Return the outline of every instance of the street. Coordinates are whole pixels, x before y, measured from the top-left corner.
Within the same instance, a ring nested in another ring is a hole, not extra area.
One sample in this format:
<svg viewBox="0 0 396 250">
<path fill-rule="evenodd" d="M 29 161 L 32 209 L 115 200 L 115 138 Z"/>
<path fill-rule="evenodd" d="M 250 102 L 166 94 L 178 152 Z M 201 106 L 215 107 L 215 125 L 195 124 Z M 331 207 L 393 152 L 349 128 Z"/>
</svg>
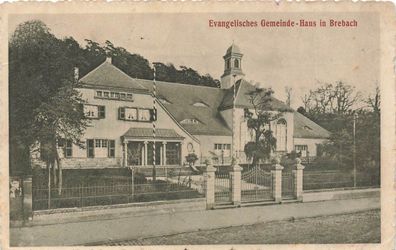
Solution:
<svg viewBox="0 0 396 250">
<path fill-rule="evenodd" d="M 120 241 L 109 241 L 104 245 L 115 246 L 142 245 L 183 245 L 216 244 L 303 244 L 321 243 L 323 244 L 330 243 L 334 244 L 341 243 L 380 243 L 381 238 L 380 213 L 380 209 L 349 214 L 325 216 L 293 220 L 293 219 L 249 225 L 229 227 L 220 229 L 198 231 L 194 232 L 177 234 L 166 236 L 139 239 Z"/>
</svg>

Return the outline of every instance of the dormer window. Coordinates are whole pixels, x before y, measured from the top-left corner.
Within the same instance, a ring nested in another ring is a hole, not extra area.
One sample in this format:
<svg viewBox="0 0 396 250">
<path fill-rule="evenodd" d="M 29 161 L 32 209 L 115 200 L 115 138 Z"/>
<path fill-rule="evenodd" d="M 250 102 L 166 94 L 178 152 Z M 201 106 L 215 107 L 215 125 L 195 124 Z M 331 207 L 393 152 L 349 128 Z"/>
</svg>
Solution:
<svg viewBox="0 0 396 250">
<path fill-rule="evenodd" d="M 160 96 L 159 100 L 161 103 L 166 104 L 173 104 L 165 98 L 161 97 Z"/>
<path fill-rule="evenodd" d="M 193 106 L 198 107 L 210 107 L 205 103 L 201 102 L 197 102 L 193 104 Z"/>
<path fill-rule="evenodd" d="M 188 118 L 183 120 L 179 123 L 184 124 L 200 124 L 200 123 L 197 119 L 193 118 Z"/>
<path fill-rule="evenodd" d="M 307 126 L 304 126 L 304 129 L 310 131 L 308 130 L 312 130 L 313 129 Z"/>
</svg>

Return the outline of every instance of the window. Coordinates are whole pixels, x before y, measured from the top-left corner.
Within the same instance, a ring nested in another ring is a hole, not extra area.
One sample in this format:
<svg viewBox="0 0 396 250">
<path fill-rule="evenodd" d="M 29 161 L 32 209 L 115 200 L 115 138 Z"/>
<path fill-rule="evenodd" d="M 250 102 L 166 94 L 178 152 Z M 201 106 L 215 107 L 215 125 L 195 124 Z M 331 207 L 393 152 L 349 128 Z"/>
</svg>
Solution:
<svg viewBox="0 0 396 250">
<path fill-rule="evenodd" d="M 115 157 L 115 140 L 108 140 L 108 157 Z"/>
<path fill-rule="evenodd" d="M 93 119 L 101 119 L 105 118 L 105 106 L 102 106 L 85 104 L 83 106 L 83 110 L 85 117 Z"/>
<path fill-rule="evenodd" d="M 168 142 L 166 145 L 166 164 L 171 165 L 176 165 L 180 164 L 181 156 L 180 143 L 176 142 Z"/>
<path fill-rule="evenodd" d="M 121 99 L 125 99 L 126 98 L 126 94 L 124 93 L 120 93 L 120 97 Z"/>
<path fill-rule="evenodd" d="M 115 92 L 110 92 L 110 98 L 115 98 Z"/>
<path fill-rule="evenodd" d="M 109 98 L 109 92 L 103 92 L 103 96 L 107 98 Z"/>
<path fill-rule="evenodd" d="M 302 158 L 303 157 L 306 157 L 307 155 L 308 150 L 308 146 L 306 145 L 295 145 L 295 150 L 297 153 L 301 153 Z"/>
<path fill-rule="evenodd" d="M 277 121 L 276 128 L 276 141 L 277 139 L 276 145 L 277 151 L 286 151 L 287 141 L 287 124 L 285 120 L 284 119 L 280 119 Z"/>
<path fill-rule="evenodd" d="M 214 144 L 215 153 L 218 155 L 222 155 L 222 156 L 226 157 L 230 156 L 231 148 L 231 144 Z"/>
<path fill-rule="evenodd" d="M 118 116 L 120 120 L 133 121 L 139 121 L 146 122 L 155 121 L 157 118 L 156 110 L 152 109 L 142 109 L 126 107 L 120 107 L 119 110 L 119 116 Z"/>
<path fill-rule="evenodd" d="M 210 107 L 208 105 L 202 102 L 197 102 L 193 104 L 193 106 L 198 107 Z"/>
<path fill-rule="evenodd" d="M 235 68 L 239 68 L 239 61 L 240 60 L 236 59 L 234 61 L 234 66 Z"/>
<path fill-rule="evenodd" d="M 182 124 L 200 124 L 200 123 L 197 119 L 193 118 L 187 118 L 189 119 L 185 119 L 180 122 Z"/>
<path fill-rule="evenodd" d="M 139 115 L 139 121 L 150 121 L 150 110 L 148 109 L 139 109 L 138 113 Z"/>
<path fill-rule="evenodd" d="M 133 99 L 133 95 L 129 93 L 127 95 L 127 99 Z"/>
<path fill-rule="evenodd" d="M 113 95 L 115 95 L 115 98 L 119 99 L 120 97 L 120 93 L 117 92 Z"/>
<path fill-rule="evenodd" d="M 96 96 L 101 97 L 102 97 L 102 91 L 96 91 Z"/>
<path fill-rule="evenodd" d="M 107 148 L 108 146 L 108 140 L 103 139 L 102 138 L 101 143 L 102 148 Z"/>
<path fill-rule="evenodd" d="M 230 69 L 231 66 L 230 59 L 227 59 L 226 62 L 226 69 Z"/>
<path fill-rule="evenodd" d="M 72 147 L 73 145 L 72 140 L 66 140 L 65 147 L 65 157 L 72 157 Z"/>
<path fill-rule="evenodd" d="M 95 146 L 96 148 L 100 148 L 101 146 L 101 140 L 100 139 L 96 139 L 95 142 Z"/>
</svg>

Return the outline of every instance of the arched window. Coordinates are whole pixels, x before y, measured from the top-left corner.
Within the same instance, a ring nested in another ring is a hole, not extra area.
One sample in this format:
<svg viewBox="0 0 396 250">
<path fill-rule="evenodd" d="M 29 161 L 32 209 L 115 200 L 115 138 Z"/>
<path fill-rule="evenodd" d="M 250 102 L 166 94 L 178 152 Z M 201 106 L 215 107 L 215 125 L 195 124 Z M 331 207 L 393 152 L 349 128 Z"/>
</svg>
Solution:
<svg viewBox="0 0 396 250">
<path fill-rule="evenodd" d="M 234 61 L 234 66 L 235 68 L 239 68 L 239 61 L 240 60 L 236 59 Z"/>
<path fill-rule="evenodd" d="M 276 145 L 277 151 L 287 151 L 287 125 L 286 120 L 282 119 L 280 119 L 277 121 L 276 128 L 276 137 L 277 141 Z"/>
<path fill-rule="evenodd" d="M 231 65 L 231 63 L 230 59 L 227 59 L 226 62 L 226 69 L 230 69 Z"/>
</svg>

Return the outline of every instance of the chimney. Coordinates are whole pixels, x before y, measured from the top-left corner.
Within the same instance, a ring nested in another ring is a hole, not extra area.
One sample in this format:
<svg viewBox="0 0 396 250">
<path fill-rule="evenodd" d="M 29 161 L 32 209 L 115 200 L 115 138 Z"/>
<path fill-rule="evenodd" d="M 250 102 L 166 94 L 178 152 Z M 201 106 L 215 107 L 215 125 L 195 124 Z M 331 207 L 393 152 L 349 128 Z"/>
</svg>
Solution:
<svg viewBox="0 0 396 250">
<path fill-rule="evenodd" d="M 79 68 L 78 67 L 74 67 L 74 82 L 77 83 L 79 79 Z"/>
<path fill-rule="evenodd" d="M 111 56 L 107 56 L 106 58 L 106 62 L 108 62 L 108 63 L 112 64 L 112 57 Z"/>
</svg>

